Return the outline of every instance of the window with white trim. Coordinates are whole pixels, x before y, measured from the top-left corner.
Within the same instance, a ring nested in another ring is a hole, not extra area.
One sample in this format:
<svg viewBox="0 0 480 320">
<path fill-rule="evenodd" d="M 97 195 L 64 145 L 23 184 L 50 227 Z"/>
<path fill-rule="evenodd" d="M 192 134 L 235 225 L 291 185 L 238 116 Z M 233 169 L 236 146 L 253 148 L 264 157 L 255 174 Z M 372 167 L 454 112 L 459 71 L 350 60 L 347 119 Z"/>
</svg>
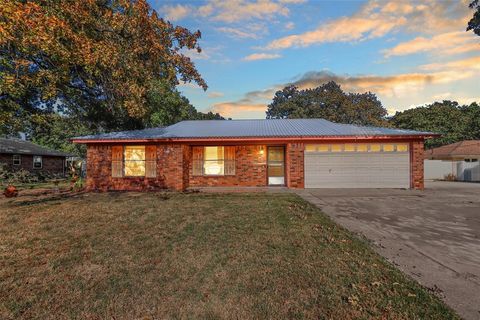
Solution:
<svg viewBox="0 0 480 320">
<path fill-rule="evenodd" d="M 33 156 L 33 168 L 36 169 L 41 169 L 43 165 L 42 161 L 42 159 L 43 161 L 42 156 Z"/>
<path fill-rule="evenodd" d="M 16 166 L 21 165 L 21 156 L 19 155 L 13 155 L 12 158 L 13 165 Z"/>
</svg>

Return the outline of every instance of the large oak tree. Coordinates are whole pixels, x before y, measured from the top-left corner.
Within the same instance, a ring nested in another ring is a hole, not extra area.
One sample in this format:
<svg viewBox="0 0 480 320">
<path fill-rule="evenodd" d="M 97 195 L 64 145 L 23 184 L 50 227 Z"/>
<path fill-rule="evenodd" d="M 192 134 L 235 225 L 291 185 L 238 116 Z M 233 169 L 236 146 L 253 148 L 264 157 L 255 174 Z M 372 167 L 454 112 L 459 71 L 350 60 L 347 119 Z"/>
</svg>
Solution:
<svg viewBox="0 0 480 320">
<path fill-rule="evenodd" d="M 192 32 L 182 27 L 173 25 L 158 16 L 145 0 L 10 0 L 0 2 L 0 127 L 3 134 L 25 130 L 26 123 L 32 116 L 56 113 L 84 121 L 96 130 L 128 129 L 142 127 L 151 120 L 153 114 L 157 113 L 157 123 L 168 124 L 168 117 L 158 116 L 163 107 L 152 103 L 162 91 L 168 98 L 179 96 L 174 87 L 180 82 L 194 82 L 206 90 L 206 84 L 190 59 L 181 50 L 201 50 L 197 42 L 201 35 L 199 31 Z M 190 103 L 182 103 L 183 108 Z"/>
<path fill-rule="evenodd" d="M 272 103 L 268 105 L 267 114 L 267 118 L 323 118 L 334 122 L 352 124 L 363 125 L 384 126 L 388 124 L 385 118 L 387 112 L 374 93 L 369 92 L 363 93 L 345 93 L 337 83 L 332 81 L 311 89 L 299 90 L 296 86 L 290 85 L 275 93 Z"/>
</svg>

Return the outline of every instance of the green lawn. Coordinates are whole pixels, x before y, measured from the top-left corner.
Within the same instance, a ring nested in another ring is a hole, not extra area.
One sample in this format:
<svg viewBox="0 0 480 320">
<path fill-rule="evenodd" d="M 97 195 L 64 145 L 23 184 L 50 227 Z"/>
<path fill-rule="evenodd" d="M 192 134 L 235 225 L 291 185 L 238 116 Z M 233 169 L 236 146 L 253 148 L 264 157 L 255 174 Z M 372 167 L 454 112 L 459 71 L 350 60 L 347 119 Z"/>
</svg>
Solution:
<svg viewBox="0 0 480 320">
<path fill-rule="evenodd" d="M 64 318 L 119 319 L 199 318 L 206 319 L 288 318 L 329 319 L 373 318 L 396 319 L 454 319 L 458 317 L 437 298 L 408 278 L 370 249 L 368 244 L 336 225 L 317 209 L 292 194 L 201 194 L 157 193 L 90 193 L 67 198 L 44 198 L 37 200 L 27 197 L 1 201 L 0 207 L 0 319 L 60 319 Z"/>
</svg>

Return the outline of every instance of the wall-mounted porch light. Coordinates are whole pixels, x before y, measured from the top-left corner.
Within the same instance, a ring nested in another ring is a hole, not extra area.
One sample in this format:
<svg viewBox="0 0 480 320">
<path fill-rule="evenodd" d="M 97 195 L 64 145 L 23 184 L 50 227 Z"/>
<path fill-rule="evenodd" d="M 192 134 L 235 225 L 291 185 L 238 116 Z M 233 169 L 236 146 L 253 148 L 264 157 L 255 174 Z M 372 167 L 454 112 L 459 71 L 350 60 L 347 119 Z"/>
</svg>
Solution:
<svg viewBox="0 0 480 320">
<path fill-rule="evenodd" d="M 262 145 L 260 148 L 259 154 L 262 155 L 264 154 L 264 148 Z"/>
</svg>

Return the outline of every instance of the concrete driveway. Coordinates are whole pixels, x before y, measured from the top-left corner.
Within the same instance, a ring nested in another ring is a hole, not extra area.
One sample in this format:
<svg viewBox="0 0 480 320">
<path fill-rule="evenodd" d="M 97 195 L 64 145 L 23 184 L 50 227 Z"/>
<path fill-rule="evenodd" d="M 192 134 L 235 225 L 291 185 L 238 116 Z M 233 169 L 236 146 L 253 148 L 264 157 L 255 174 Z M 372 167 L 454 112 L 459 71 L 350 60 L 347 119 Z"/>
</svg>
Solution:
<svg viewBox="0 0 480 320">
<path fill-rule="evenodd" d="M 319 207 L 337 222 L 352 231 L 363 235 L 373 242 L 375 250 L 423 285 L 439 295 L 465 319 L 480 319 L 480 184 L 452 182 L 427 182 L 425 191 L 390 189 L 311 189 L 299 190 L 298 194 Z"/>
</svg>

